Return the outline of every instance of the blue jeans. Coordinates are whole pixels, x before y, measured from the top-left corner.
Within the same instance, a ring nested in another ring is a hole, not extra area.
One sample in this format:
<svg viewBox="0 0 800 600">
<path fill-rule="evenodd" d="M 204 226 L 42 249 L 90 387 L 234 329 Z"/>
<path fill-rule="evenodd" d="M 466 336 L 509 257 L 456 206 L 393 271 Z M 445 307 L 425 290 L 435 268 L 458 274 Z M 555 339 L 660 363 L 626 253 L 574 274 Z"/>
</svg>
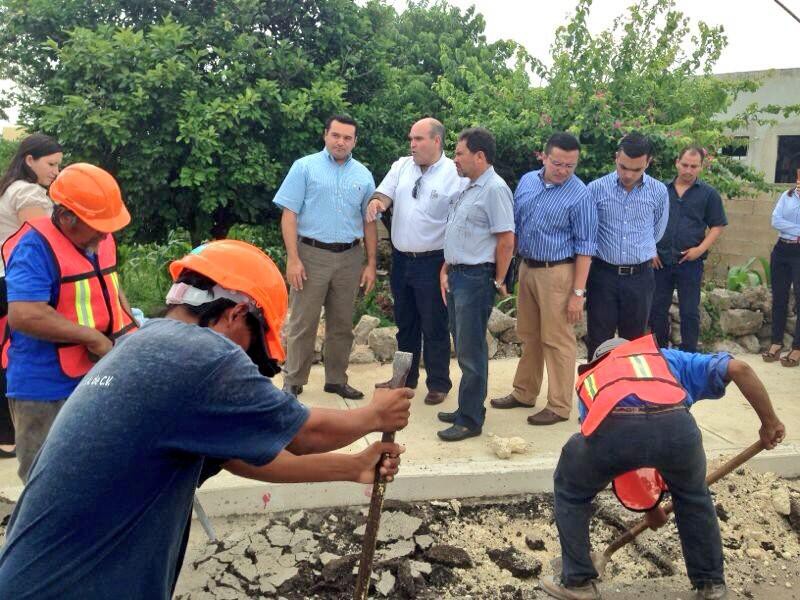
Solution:
<svg viewBox="0 0 800 600">
<path fill-rule="evenodd" d="M 443 252 L 435 255 L 416 258 L 405 255 L 395 250 L 392 257 L 391 288 L 394 301 L 394 316 L 398 331 L 396 335 L 399 350 L 413 353 L 413 362 L 405 385 L 416 387 L 419 376 L 420 353 L 424 355 L 427 388 L 431 391 L 448 393 L 452 386 L 449 375 L 450 345 L 447 309 L 442 298 L 440 288 L 440 270 L 444 261 Z"/>
<path fill-rule="evenodd" d="M 668 412 L 630 415 L 610 414 L 588 439 L 580 433 L 573 435 L 563 447 L 554 477 L 555 515 L 561 544 L 563 565 L 562 578 L 565 585 L 576 586 L 598 577 L 590 557 L 589 525 L 594 497 L 618 475 L 637 468 L 649 466 L 657 468 L 668 485 L 675 508 L 675 516 L 689 578 L 694 586 L 724 582 L 721 538 L 715 508 L 705 480 L 706 462 L 701 433 L 688 409 Z"/>
<path fill-rule="evenodd" d="M 455 423 L 473 430 L 482 428 L 485 416 L 484 402 L 487 394 L 488 374 L 488 349 L 486 337 L 488 319 L 493 305 L 496 291 L 494 285 L 495 266 L 492 262 L 479 265 L 451 265 L 448 269 L 448 278 L 449 290 L 447 294 L 447 301 L 450 329 L 454 342 L 457 360 L 462 373 L 458 397 L 458 408 Z"/>
<path fill-rule="evenodd" d="M 660 269 L 654 269 L 655 288 L 650 318 L 650 326 L 657 339 L 659 347 L 668 347 L 670 338 L 669 310 L 672 302 L 673 290 L 678 289 L 681 340 L 680 349 L 687 352 L 696 352 L 700 329 L 700 312 L 699 308 L 704 265 L 702 259 L 679 264 L 665 265 Z"/>
</svg>

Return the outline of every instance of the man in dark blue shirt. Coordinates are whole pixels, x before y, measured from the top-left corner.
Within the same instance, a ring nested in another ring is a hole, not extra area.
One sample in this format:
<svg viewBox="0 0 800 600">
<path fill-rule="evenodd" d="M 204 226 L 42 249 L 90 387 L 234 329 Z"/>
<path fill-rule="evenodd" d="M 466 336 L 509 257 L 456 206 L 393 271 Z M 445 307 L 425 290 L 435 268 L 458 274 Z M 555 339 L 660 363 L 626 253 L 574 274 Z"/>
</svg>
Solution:
<svg viewBox="0 0 800 600">
<path fill-rule="evenodd" d="M 693 145 L 682 149 L 675 163 L 678 174 L 667 186 L 670 204 L 668 225 L 665 233 L 657 245 L 657 255 L 653 260 L 655 280 L 655 289 L 649 324 L 661 347 L 667 347 L 670 340 L 669 312 L 674 289 L 678 290 L 681 338 L 680 348 L 688 352 L 696 352 L 700 328 L 700 294 L 705 262 L 709 250 L 727 224 L 727 220 L 720 195 L 714 188 L 698 179 L 707 153 L 703 148 Z"/>
</svg>

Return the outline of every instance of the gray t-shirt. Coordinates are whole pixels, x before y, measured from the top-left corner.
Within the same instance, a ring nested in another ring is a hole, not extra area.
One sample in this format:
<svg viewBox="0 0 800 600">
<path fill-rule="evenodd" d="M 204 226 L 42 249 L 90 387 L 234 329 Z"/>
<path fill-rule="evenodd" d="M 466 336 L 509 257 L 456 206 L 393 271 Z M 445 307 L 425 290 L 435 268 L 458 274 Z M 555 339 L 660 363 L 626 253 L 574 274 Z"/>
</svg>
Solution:
<svg viewBox="0 0 800 600">
<path fill-rule="evenodd" d="M 445 261 L 451 265 L 463 264 L 470 265 L 495 262 L 495 253 L 497 242 L 495 234 L 515 231 L 513 207 L 513 194 L 503 179 L 496 174 L 493 167 L 489 167 L 479 178 L 472 182 L 450 204 L 445 234 L 444 253 Z"/>
<path fill-rule="evenodd" d="M 294 437 L 307 418 L 309 410 L 258 373 L 257 367 L 239 346 L 212 330 L 170 319 L 154 319 L 124 339 L 85 376 L 63 407 L 31 469 L 28 482 L 10 520 L 0 558 L 0 598 L 28 599 L 168 599 L 171 594 L 193 497 L 205 456 L 223 460 L 237 458 L 259 466 L 272 460 Z"/>
</svg>

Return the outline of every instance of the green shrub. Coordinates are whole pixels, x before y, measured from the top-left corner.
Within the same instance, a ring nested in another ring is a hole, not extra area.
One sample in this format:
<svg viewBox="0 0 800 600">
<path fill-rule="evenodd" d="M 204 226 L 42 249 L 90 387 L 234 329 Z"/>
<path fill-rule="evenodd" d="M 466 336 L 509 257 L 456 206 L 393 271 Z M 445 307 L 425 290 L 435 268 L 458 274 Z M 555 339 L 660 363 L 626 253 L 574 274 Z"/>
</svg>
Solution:
<svg viewBox="0 0 800 600">
<path fill-rule="evenodd" d="M 768 261 L 763 258 L 758 258 L 763 270 L 763 274 L 752 268 L 752 266 L 757 259 L 753 256 L 743 265 L 734 266 L 729 269 L 727 277 L 727 289 L 734 291 L 740 291 L 747 287 L 753 287 L 761 285 L 765 285 L 769 286 L 770 276 L 770 269 Z"/>
<path fill-rule="evenodd" d="M 376 281 L 375 287 L 367 294 L 359 294 L 356 304 L 353 322 L 355 326 L 364 314 L 380 318 L 380 326 L 389 326 L 394 325 L 393 318 L 393 301 L 388 280 L 379 277 Z"/>
<path fill-rule="evenodd" d="M 122 288 L 131 305 L 141 309 L 147 317 L 155 316 L 164 305 L 165 297 L 171 285 L 171 279 L 168 272 L 168 265 L 171 261 L 181 258 L 193 249 L 187 231 L 178 229 L 170 232 L 165 243 L 127 244 L 118 245 L 118 262 Z"/>
<path fill-rule="evenodd" d="M 286 253 L 279 222 L 275 221 L 271 221 L 265 225 L 237 224 L 231 227 L 227 237 L 231 239 L 235 239 L 248 242 L 262 249 L 276 264 L 282 272 L 285 272 L 286 262 Z"/>
<path fill-rule="evenodd" d="M 19 145 L 18 142 L 14 142 L 0 138 L 0 175 L 2 175 L 6 170 L 11 160 L 17 151 Z"/>
</svg>

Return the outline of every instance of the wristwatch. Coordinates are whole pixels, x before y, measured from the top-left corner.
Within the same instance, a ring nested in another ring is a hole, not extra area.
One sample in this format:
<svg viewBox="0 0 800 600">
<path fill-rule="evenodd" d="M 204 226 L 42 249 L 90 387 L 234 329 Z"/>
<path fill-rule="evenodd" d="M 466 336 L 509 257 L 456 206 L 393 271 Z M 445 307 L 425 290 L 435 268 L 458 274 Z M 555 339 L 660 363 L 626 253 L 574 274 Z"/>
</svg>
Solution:
<svg viewBox="0 0 800 600">
<path fill-rule="evenodd" d="M 495 286 L 496 290 L 500 290 L 500 288 L 505 284 L 502 282 L 500 282 L 496 280 L 493 280 L 494 288 Z"/>
<path fill-rule="evenodd" d="M 577 288 L 573 290 L 573 292 L 574 294 L 579 297 L 585 297 L 586 293 L 586 290 L 584 289 L 579 289 Z"/>
</svg>

